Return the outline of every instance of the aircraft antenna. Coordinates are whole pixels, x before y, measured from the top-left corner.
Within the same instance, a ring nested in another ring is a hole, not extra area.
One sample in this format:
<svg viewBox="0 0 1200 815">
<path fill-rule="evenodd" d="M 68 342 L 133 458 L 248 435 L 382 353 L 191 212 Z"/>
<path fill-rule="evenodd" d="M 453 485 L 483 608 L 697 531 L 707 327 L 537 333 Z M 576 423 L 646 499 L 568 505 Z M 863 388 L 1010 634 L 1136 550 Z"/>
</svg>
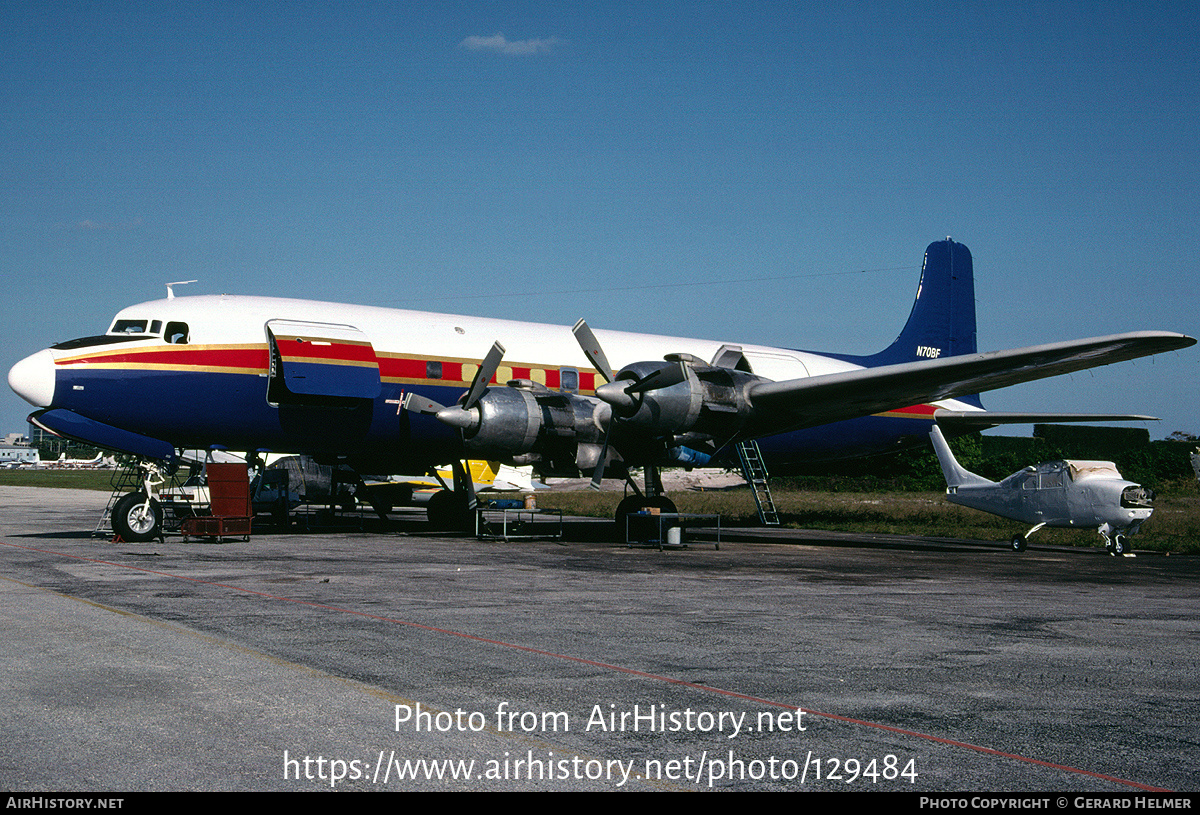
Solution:
<svg viewBox="0 0 1200 815">
<path fill-rule="evenodd" d="M 172 286 L 183 285 L 198 282 L 197 280 L 190 280 L 188 281 L 181 281 L 171 282 L 166 284 L 167 290 L 167 299 L 175 299 L 175 295 Z"/>
</svg>

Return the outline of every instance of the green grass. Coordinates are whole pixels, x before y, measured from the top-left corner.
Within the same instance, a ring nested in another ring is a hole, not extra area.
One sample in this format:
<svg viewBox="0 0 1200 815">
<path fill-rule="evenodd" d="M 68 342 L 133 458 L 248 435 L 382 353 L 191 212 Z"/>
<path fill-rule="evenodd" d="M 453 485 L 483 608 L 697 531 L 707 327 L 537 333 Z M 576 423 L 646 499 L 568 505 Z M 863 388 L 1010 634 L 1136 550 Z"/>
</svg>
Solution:
<svg viewBox="0 0 1200 815">
<path fill-rule="evenodd" d="M 113 470 L 55 469 L 26 469 L 0 470 L 0 485 L 96 490 L 112 491 Z"/>
<path fill-rule="evenodd" d="M 773 494 L 783 527 L 911 535 L 978 540 L 1009 540 L 1014 534 L 1028 530 L 1026 526 L 999 517 L 948 503 L 941 492 L 839 492 L 792 490 L 774 490 Z M 1184 483 L 1156 500 L 1156 512 L 1132 540 L 1134 548 L 1175 553 L 1200 553 L 1200 491 L 1195 483 Z M 672 493 L 670 497 L 682 513 L 720 514 L 724 525 L 731 526 L 759 524 L 753 497 L 747 488 L 717 491 Z M 621 497 L 619 493 L 580 492 L 576 493 L 538 493 L 538 507 L 560 509 L 569 514 L 611 517 Z M 1041 529 L 1031 539 L 1036 543 L 1101 547 L 1104 541 L 1094 530 Z"/>
</svg>

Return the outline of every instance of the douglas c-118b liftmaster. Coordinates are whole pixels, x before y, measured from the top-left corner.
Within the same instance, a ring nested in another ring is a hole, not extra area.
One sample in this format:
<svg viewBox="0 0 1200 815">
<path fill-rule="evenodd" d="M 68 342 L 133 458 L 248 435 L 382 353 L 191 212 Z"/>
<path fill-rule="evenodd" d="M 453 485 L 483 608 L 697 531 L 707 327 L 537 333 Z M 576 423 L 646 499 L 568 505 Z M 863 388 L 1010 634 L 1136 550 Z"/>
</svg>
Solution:
<svg viewBox="0 0 1200 815">
<path fill-rule="evenodd" d="M 983 411 L 977 394 L 991 389 L 1191 346 L 1196 340 L 1173 332 L 1147 331 L 984 353 L 977 352 L 972 259 L 967 247 L 947 239 L 928 246 L 912 314 L 895 343 L 875 355 L 857 356 L 590 329 L 581 319 L 576 328 L 290 299 L 228 296 L 171 297 L 123 309 L 103 335 L 71 340 L 33 354 L 12 367 L 8 383 L 37 409 L 30 421 L 61 435 L 168 464 L 180 448 L 270 449 L 349 465 L 360 473 L 401 473 L 429 469 L 442 462 L 481 458 L 533 466 L 540 475 L 625 474 L 632 467 L 645 468 L 644 495 L 629 495 L 618 508 L 618 516 L 648 504 L 671 510 L 657 478 L 660 466 L 737 466 L 739 449 L 756 444 L 768 466 L 872 454 L 924 443 L 937 413 L 981 426 L 1032 419 L 1028 416 L 996 418 Z M 458 477 L 456 490 L 440 492 L 430 504 L 431 520 L 453 523 L 474 504 L 469 478 Z M 154 517 L 140 527 L 149 538 Z"/>
</svg>

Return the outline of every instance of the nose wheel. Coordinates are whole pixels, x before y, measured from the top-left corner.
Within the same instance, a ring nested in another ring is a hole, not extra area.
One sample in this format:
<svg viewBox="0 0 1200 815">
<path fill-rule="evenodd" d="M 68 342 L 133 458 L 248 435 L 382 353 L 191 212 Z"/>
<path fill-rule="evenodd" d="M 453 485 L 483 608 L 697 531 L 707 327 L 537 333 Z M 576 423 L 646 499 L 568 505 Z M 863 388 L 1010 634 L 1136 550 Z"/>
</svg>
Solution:
<svg viewBox="0 0 1200 815">
<path fill-rule="evenodd" d="M 119 499 L 112 511 L 111 521 L 113 532 L 123 540 L 129 542 L 146 542 L 162 536 L 162 510 L 158 501 L 152 498 L 148 499 L 145 493 L 139 492 L 128 494 Z"/>
</svg>

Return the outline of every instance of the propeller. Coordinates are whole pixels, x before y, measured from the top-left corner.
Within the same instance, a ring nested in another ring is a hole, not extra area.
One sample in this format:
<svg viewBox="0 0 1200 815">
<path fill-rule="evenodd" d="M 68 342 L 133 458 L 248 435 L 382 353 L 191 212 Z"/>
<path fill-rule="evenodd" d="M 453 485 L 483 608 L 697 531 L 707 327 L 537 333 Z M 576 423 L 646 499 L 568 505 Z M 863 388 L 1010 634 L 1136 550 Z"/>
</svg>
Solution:
<svg viewBox="0 0 1200 815">
<path fill-rule="evenodd" d="M 627 379 L 615 379 L 612 374 L 612 367 L 597 338 L 584 319 L 580 319 L 573 327 L 572 332 L 585 355 L 606 383 L 595 389 L 596 397 L 614 407 L 614 412 L 607 425 L 599 457 L 590 485 L 590 489 L 599 490 L 607 462 L 611 433 L 619 411 L 631 416 L 636 410 L 640 395 L 650 391 L 667 388 L 688 380 L 688 365 L 702 362 L 689 354 L 671 354 L 664 357 L 666 364 L 639 378 Z"/>
<path fill-rule="evenodd" d="M 606 356 L 597 339 L 582 317 L 573 327 L 572 332 L 584 353 L 597 371 L 607 384 L 613 382 L 612 369 Z"/>
<path fill-rule="evenodd" d="M 474 409 L 497 371 L 505 353 L 505 349 L 497 340 L 482 361 L 465 396 L 457 405 L 445 406 L 414 392 L 406 393 L 402 402 L 403 409 L 426 415 L 432 415 L 445 424 L 465 430 L 469 429 L 479 422 L 479 413 Z"/>
<path fill-rule="evenodd" d="M 572 332 L 584 353 L 606 383 L 595 389 L 597 397 L 618 409 L 629 410 L 636 406 L 635 395 L 671 386 L 687 380 L 687 365 L 699 361 L 687 354 L 669 354 L 664 359 L 669 363 L 640 378 L 616 380 L 612 375 L 611 365 L 598 340 L 584 319 L 580 319 L 573 328 Z"/>
</svg>

